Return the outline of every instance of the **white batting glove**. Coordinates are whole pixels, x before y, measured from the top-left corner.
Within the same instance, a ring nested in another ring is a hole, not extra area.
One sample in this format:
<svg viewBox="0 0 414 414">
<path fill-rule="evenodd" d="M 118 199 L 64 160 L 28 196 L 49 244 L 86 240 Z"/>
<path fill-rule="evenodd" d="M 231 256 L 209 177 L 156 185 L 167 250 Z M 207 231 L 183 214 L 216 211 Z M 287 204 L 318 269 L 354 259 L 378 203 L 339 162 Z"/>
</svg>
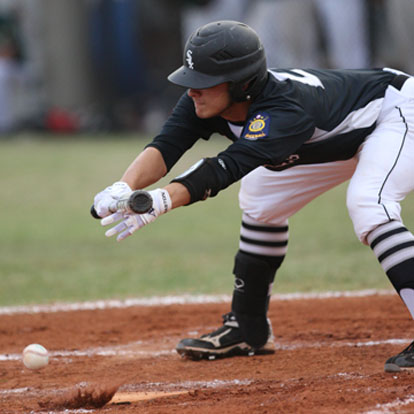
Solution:
<svg viewBox="0 0 414 414">
<path fill-rule="evenodd" d="M 104 226 L 112 224 L 120 220 L 123 220 L 112 228 L 106 231 L 105 235 L 108 237 L 118 234 L 117 241 L 121 241 L 133 234 L 133 233 L 147 224 L 153 222 L 159 216 L 171 210 L 172 206 L 171 198 L 166 190 L 162 189 L 156 189 L 149 192 L 153 200 L 153 206 L 146 214 L 133 214 L 121 212 L 117 212 L 102 219 L 100 223 Z"/>
<path fill-rule="evenodd" d="M 132 191 L 128 184 L 124 182 L 118 181 L 97 194 L 94 198 L 94 206 L 97 213 L 101 218 L 107 216 L 111 213 L 109 210 L 110 205 L 116 200 L 128 197 Z"/>
</svg>

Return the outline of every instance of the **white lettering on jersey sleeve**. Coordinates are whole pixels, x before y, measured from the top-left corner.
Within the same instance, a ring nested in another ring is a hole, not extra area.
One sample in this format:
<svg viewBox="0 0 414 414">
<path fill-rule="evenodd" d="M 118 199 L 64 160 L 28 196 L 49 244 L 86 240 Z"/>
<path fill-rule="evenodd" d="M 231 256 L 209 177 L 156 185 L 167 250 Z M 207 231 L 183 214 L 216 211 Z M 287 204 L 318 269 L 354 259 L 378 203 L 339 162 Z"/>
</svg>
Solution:
<svg viewBox="0 0 414 414">
<path fill-rule="evenodd" d="M 396 69 L 385 67 L 384 66 L 383 71 L 384 71 L 393 73 L 397 75 L 400 75 L 411 76 L 411 75 L 405 72 L 404 72 Z"/>
<path fill-rule="evenodd" d="M 301 69 L 292 69 L 291 72 L 295 72 L 299 75 L 297 76 L 289 72 L 277 72 L 270 70 L 269 71 L 277 80 L 282 81 L 288 79 L 299 82 L 315 87 L 320 87 L 325 89 L 323 84 L 320 79 L 316 76 Z"/>
</svg>

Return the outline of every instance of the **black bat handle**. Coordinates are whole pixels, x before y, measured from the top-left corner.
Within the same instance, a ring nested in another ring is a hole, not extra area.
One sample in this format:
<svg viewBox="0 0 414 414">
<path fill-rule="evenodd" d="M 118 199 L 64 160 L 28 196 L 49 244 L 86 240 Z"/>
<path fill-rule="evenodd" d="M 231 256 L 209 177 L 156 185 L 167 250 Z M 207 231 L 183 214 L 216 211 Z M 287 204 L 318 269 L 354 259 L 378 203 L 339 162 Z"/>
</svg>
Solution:
<svg viewBox="0 0 414 414">
<path fill-rule="evenodd" d="M 93 218 L 97 219 L 101 219 L 101 218 L 97 213 L 93 204 L 90 209 L 90 214 L 91 214 Z"/>
</svg>

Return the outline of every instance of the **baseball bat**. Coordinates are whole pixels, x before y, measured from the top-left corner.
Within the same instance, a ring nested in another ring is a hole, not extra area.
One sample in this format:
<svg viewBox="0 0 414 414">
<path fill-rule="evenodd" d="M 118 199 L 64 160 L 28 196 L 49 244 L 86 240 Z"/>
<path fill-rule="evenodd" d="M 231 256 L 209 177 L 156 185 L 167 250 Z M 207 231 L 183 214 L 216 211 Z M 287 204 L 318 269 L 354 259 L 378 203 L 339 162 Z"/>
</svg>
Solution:
<svg viewBox="0 0 414 414">
<path fill-rule="evenodd" d="M 152 207 L 153 201 L 151 195 L 147 191 L 141 190 L 136 190 L 127 198 L 114 201 L 109 208 L 109 212 L 113 213 L 117 211 L 121 211 L 133 213 L 138 214 L 144 214 L 148 212 Z M 98 215 L 93 204 L 90 211 L 90 213 L 94 218 L 101 219 Z"/>
</svg>

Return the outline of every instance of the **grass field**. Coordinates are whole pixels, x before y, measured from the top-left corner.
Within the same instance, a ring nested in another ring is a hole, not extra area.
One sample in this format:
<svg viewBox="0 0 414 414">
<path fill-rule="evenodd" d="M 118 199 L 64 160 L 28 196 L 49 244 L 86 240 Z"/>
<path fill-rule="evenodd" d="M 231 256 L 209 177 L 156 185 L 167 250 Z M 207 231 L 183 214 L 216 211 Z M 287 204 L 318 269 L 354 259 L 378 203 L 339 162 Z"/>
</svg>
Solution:
<svg viewBox="0 0 414 414">
<path fill-rule="evenodd" d="M 35 303 L 190 293 L 231 293 L 233 257 L 237 249 L 241 214 L 237 202 L 238 183 L 234 185 L 213 199 L 187 207 L 175 210 L 121 243 L 105 237 L 103 228 L 88 215 L 94 194 L 119 178 L 127 166 L 148 141 L 143 138 L 128 136 L 96 137 L 56 137 L 23 136 L 0 142 L 1 225 L 0 240 L 0 305 Z M 277 277 L 274 292 L 341 290 L 372 288 L 390 288 L 390 284 L 369 249 L 357 242 L 345 205 L 345 186 L 340 186 L 314 201 L 290 220 L 290 244 L 287 258 Z M 228 143 L 216 138 L 209 142 L 200 142 L 173 170 L 163 181 L 163 184 L 202 157 L 214 154 Z M 408 227 L 414 228 L 414 198 L 412 194 L 403 204 L 403 216 Z"/>
</svg>

